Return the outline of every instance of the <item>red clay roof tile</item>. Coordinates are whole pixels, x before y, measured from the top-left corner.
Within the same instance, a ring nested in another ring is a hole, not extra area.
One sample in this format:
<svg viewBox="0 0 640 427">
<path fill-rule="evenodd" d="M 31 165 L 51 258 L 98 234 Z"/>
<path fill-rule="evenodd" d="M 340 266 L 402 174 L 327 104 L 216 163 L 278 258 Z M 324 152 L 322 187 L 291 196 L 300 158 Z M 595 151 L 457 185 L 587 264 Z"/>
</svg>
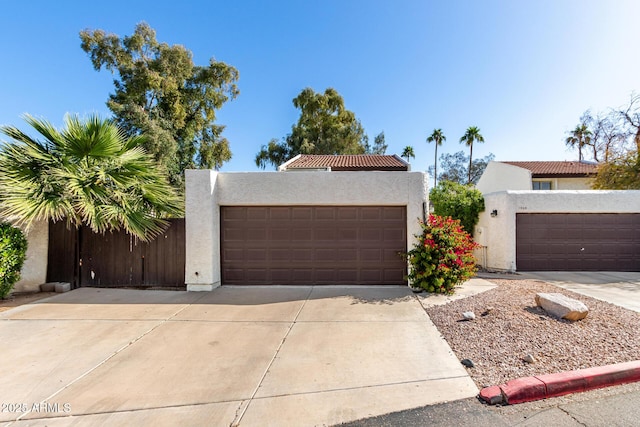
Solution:
<svg viewBox="0 0 640 427">
<path fill-rule="evenodd" d="M 597 164 L 584 162 L 572 161 L 504 161 L 500 163 L 508 164 L 530 170 L 534 178 L 535 177 L 568 176 L 574 176 L 578 177 L 594 175 L 597 170 Z"/>
<path fill-rule="evenodd" d="M 301 155 L 286 165 L 286 169 L 308 169 L 329 168 L 333 171 L 378 170 L 391 171 L 408 171 L 408 164 L 398 157 L 393 155 Z"/>
</svg>

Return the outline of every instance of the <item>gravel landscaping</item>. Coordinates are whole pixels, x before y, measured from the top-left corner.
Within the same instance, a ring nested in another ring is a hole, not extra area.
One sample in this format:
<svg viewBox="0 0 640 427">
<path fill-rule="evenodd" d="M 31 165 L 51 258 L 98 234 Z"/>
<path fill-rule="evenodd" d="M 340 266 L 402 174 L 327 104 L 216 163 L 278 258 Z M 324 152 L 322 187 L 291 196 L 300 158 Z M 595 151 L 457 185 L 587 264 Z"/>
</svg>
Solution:
<svg viewBox="0 0 640 427">
<path fill-rule="evenodd" d="M 479 388 L 500 384 L 519 377 L 573 370 L 636 360 L 640 360 L 640 313 L 632 311 L 560 288 L 544 282 L 532 280 L 486 279 L 498 285 L 495 289 L 473 296 L 425 309 L 459 359 L 470 359 L 476 366 L 466 369 Z M 574 322 L 553 318 L 535 304 L 535 296 L 537 292 L 560 293 L 583 302 L 590 309 L 586 319 Z M 462 312 L 473 311 L 476 316 L 475 320 L 463 321 Z M 528 363 L 523 360 L 530 353 L 535 359 L 535 363 Z"/>
</svg>

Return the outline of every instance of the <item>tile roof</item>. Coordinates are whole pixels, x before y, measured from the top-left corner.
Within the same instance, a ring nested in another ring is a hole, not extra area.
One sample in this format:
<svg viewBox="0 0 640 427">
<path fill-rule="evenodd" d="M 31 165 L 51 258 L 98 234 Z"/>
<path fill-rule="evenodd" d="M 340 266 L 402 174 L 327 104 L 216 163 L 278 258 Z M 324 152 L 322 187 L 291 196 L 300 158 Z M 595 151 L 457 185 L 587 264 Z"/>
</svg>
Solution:
<svg viewBox="0 0 640 427">
<path fill-rule="evenodd" d="M 595 174 L 597 170 L 597 164 L 584 162 L 572 161 L 503 161 L 503 163 L 519 167 L 530 170 L 534 178 L 535 177 L 546 177 L 559 176 L 568 177 L 573 176 L 580 177 L 589 176 Z"/>
<path fill-rule="evenodd" d="M 388 171 L 405 171 L 409 170 L 408 164 L 398 156 L 394 155 L 299 155 L 280 167 L 281 170 L 294 169 L 312 169 L 329 168 L 333 171 L 379 170 Z"/>
</svg>

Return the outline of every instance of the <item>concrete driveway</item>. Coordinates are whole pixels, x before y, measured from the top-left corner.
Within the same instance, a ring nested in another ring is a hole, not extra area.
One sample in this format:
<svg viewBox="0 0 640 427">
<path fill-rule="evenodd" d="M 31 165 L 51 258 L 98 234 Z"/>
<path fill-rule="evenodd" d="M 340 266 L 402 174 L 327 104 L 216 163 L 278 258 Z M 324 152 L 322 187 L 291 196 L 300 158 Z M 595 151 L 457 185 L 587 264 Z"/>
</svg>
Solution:
<svg viewBox="0 0 640 427">
<path fill-rule="evenodd" d="M 0 425 L 20 426 L 119 425 L 190 426 L 327 425 L 476 395 L 479 391 L 425 313 L 418 298 L 404 287 L 223 287 L 207 293 L 84 288 L 4 312 L 0 316 L 0 339 L 3 361 L 0 365 Z"/>
<path fill-rule="evenodd" d="M 604 301 L 635 311 L 640 312 L 640 272 L 524 272 L 518 274 L 524 278 L 531 278 L 548 282 L 560 287 Z"/>
</svg>

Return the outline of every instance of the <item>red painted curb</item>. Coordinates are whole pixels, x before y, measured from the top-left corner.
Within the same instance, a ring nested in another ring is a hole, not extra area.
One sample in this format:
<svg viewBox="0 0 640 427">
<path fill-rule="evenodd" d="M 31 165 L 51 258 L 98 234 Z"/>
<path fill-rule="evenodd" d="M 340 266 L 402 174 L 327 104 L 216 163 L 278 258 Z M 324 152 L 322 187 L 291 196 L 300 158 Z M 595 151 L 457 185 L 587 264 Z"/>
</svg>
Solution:
<svg viewBox="0 0 640 427">
<path fill-rule="evenodd" d="M 497 386 L 484 387 L 480 392 L 480 398 L 491 405 L 501 403 L 503 402 L 502 390 Z"/>
<path fill-rule="evenodd" d="M 498 386 L 487 387 L 481 390 L 479 397 L 487 403 L 492 404 L 504 402 L 508 404 L 514 404 L 554 397 L 611 386 L 640 381 L 640 361 L 629 362 L 598 367 L 522 378 L 512 380 Z M 498 389 L 499 389 L 503 398 L 497 398 Z"/>
</svg>

